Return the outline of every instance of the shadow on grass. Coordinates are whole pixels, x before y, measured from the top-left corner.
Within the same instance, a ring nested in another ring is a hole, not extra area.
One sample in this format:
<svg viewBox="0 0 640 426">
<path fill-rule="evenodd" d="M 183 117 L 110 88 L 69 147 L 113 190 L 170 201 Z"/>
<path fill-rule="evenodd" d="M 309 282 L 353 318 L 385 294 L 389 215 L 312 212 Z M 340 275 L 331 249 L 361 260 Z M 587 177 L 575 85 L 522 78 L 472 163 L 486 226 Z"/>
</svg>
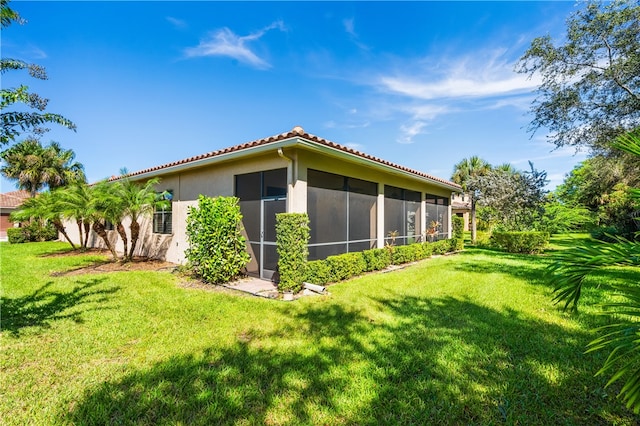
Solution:
<svg viewBox="0 0 640 426">
<path fill-rule="evenodd" d="M 400 296 L 371 300 L 372 307 L 366 312 L 334 304 L 282 308 L 288 319 L 273 333 L 264 336 L 257 331 L 244 332 L 233 346 L 221 349 L 212 347 L 200 353 L 173 357 L 144 370 L 133 372 L 120 380 L 109 382 L 88 390 L 65 419 L 75 424 L 154 424 L 160 422 L 175 424 L 416 424 L 608 424 L 612 422 L 632 423 L 636 420 L 602 388 L 605 379 L 592 377 L 604 358 L 598 354 L 583 355 L 584 346 L 593 337 L 587 332 L 527 318 L 515 310 L 497 311 L 471 302 L 450 297 L 435 299 Z"/>
<path fill-rule="evenodd" d="M 47 327 L 53 321 L 68 319 L 78 322 L 82 322 L 82 315 L 86 310 L 73 309 L 85 303 L 103 303 L 107 301 L 109 296 L 119 291 L 119 287 L 114 287 L 107 289 L 96 289 L 95 287 L 102 283 L 107 278 L 98 278 L 82 281 L 78 281 L 78 285 L 68 292 L 50 290 L 54 281 L 49 281 L 31 294 L 14 298 L 3 298 L 1 302 L 2 322 L 2 330 L 7 331 L 17 337 L 24 327 Z M 94 310 L 99 308 L 91 308 Z"/>
</svg>

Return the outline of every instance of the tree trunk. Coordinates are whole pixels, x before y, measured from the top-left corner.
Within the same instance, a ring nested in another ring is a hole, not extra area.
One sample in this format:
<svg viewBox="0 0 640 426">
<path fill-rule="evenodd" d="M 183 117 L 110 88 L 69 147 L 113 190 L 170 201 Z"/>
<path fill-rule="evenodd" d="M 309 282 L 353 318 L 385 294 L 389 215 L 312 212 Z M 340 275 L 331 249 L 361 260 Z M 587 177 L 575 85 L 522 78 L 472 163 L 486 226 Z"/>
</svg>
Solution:
<svg viewBox="0 0 640 426">
<path fill-rule="evenodd" d="M 83 239 L 83 224 L 81 219 L 77 219 L 77 223 L 79 234 L 80 243 L 79 244 L 81 248 L 85 248 L 86 245 L 84 244 Z"/>
<path fill-rule="evenodd" d="M 475 199 L 472 198 L 471 203 L 471 241 L 474 246 L 476 243 L 476 203 Z"/>
<path fill-rule="evenodd" d="M 139 236 L 140 226 L 138 222 L 133 217 L 130 225 L 131 241 L 131 245 L 129 255 L 129 259 L 131 260 L 133 259 L 133 255 Z"/>
<path fill-rule="evenodd" d="M 66 232 L 66 230 L 64 226 L 61 221 L 57 220 L 53 220 L 52 223 L 59 233 L 61 233 L 70 244 L 75 251 L 76 247 Z"/>
<path fill-rule="evenodd" d="M 93 230 L 101 237 L 112 254 L 113 258 L 113 259 L 117 261 L 118 259 L 115 249 L 110 242 L 104 226 L 100 221 L 95 221 L 93 224 Z"/>
<path fill-rule="evenodd" d="M 131 260 L 130 256 L 128 253 L 128 242 L 125 228 L 124 227 L 120 221 L 119 220 L 116 226 L 117 231 L 121 238 L 123 242 L 124 248 L 124 261 L 126 261 Z"/>
<path fill-rule="evenodd" d="M 84 248 L 87 248 L 89 236 L 90 228 L 91 230 L 91 225 L 88 221 L 84 221 L 85 238 L 84 239 Z"/>
</svg>

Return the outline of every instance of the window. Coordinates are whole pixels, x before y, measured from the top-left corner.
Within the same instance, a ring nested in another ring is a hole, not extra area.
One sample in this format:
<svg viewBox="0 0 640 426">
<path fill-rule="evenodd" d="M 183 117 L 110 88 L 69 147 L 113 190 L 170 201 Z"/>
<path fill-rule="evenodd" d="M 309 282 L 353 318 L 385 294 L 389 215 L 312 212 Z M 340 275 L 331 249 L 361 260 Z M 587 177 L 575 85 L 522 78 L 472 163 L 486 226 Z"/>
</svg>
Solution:
<svg viewBox="0 0 640 426">
<path fill-rule="evenodd" d="M 307 177 L 307 210 L 310 221 L 310 231 L 309 260 L 325 258 L 330 255 L 339 254 L 347 252 L 362 251 L 376 246 L 377 206 L 377 183 L 325 172 L 309 169 Z"/>
<path fill-rule="evenodd" d="M 398 245 L 410 244 L 418 241 L 421 234 L 421 193 L 391 186 L 385 184 L 385 241 L 390 244 L 392 243 Z"/>
<path fill-rule="evenodd" d="M 110 231 L 115 230 L 115 228 L 114 224 L 110 221 L 109 220 L 105 220 L 104 227 L 104 229 Z"/>
<path fill-rule="evenodd" d="M 168 190 L 161 193 L 157 194 L 157 200 L 154 211 L 153 218 L 153 233 L 162 234 L 172 234 L 172 204 L 173 194 L 172 190 Z"/>
</svg>

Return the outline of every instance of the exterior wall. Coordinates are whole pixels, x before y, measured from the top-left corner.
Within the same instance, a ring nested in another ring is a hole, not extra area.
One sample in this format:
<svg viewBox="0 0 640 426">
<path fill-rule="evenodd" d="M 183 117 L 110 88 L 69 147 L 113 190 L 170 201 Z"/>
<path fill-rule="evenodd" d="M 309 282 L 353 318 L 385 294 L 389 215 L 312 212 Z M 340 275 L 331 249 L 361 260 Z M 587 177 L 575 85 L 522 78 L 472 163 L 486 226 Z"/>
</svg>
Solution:
<svg viewBox="0 0 640 426">
<path fill-rule="evenodd" d="M 176 172 L 167 171 L 156 188 L 158 192 L 169 190 L 173 191 L 172 214 L 172 234 L 156 234 L 152 232 L 152 217 L 146 217 L 142 220 L 140 236 L 135 255 L 162 259 L 179 264 L 185 263 L 184 251 L 188 248 L 186 236 L 186 219 L 189 206 L 195 206 L 200 194 L 208 196 L 234 196 L 235 175 L 282 168 L 288 168 L 288 185 L 287 210 L 291 212 L 307 212 L 307 170 L 313 169 L 378 183 L 377 223 L 375 224 L 378 237 L 377 246 L 381 248 L 384 244 L 384 184 L 422 193 L 423 200 L 426 193 L 448 198 L 452 195 L 450 190 L 405 176 L 399 171 L 384 171 L 364 165 L 350 162 L 313 151 L 300 148 L 286 148 L 279 151 L 276 147 L 265 154 L 249 155 L 235 160 L 217 163 L 197 169 L 189 169 Z M 79 242 L 78 230 L 75 223 L 67 222 L 66 228 L 72 240 Z M 88 246 L 104 248 L 104 242 L 91 230 Z M 112 241 L 116 243 L 116 251 L 122 254 L 124 247 L 115 231 L 107 231 Z M 424 231 L 424 200 L 421 207 L 422 216 L 420 222 Z M 449 205 L 449 237 L 451 232 L 451 209 Z M 129 223 L 125 221 L 124 226 L 128 230 Z"/>
</svg>

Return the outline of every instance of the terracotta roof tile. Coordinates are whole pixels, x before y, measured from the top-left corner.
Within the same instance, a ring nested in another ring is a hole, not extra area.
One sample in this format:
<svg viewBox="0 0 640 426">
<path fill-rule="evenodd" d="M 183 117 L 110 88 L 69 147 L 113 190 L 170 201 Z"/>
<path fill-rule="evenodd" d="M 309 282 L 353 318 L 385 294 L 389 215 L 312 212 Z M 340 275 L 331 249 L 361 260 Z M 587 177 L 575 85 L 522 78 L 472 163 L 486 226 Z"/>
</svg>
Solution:
<svg viewBox="0 0 640 426">
<path fill-rule="evenodd" d="M 298 137 L 325 146 L 349 153 L 362 158 L 397 169 L 424 178 L 450 186 L 461 189 L 457 184 L 441 178 L 387 161 L 362 152 L 305 132 L 301 127 L 296 126 L 291 131 L 226 148 L 195 156 L 134 172 L 127 174 L 126 177 L 132 177 L 164 169 L 226 154 L 285 140 L 291 138 Z M 109 180 L 117 180 L 125 176 L 111 177 Z"/>
<path fill-rule="evenodd" d="M 30 193 L 27 191 L 20 190 L 18 191 L 14 191 L 0 194 L 0 207 L 11 208 L 15 208 L 21 205 L 24 201 L 30 197 Z"/>
</svg>

